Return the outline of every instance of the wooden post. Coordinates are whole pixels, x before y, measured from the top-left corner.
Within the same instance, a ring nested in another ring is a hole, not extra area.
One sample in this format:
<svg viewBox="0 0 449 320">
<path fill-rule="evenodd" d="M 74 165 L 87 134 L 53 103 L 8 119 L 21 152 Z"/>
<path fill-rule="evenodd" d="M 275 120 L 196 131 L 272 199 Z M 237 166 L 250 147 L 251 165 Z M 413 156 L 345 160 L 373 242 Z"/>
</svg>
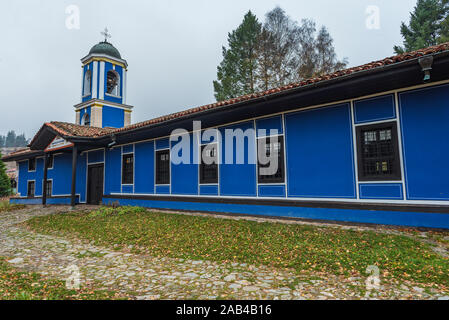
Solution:
<svg viewBox="0 0 449 320">
<path fill-rule="evenodd" d="M 45 153 L 44 158 L 44 170 L 43 181 L 42 200 L 42 205 L 45 206 L 47 201 L 47 174 L 48 168 L 49 154 L 47 153 Z"/>
<path fill-rule="evenodd" d="M 71 194 L 71 204 L 72 208 L 75 207 L 76 203 L 76 177 L 77 157 L 78 153 L 77 150 L 77 146 L 75 145 L 73 146 L 72 155 L 72 175 Z"/>
</svg>

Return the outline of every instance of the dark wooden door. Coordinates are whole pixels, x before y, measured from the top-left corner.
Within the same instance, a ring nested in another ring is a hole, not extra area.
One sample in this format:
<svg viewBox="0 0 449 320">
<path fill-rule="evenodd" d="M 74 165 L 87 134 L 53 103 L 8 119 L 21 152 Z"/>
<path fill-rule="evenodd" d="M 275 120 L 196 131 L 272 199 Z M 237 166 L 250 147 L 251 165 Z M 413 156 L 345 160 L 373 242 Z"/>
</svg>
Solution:
<svg viewBox="0 0 449 320">
<path fill-rule="evenodd" d="M 103 194 L 103 181 L 104 165 L 103 164 L 99 165 L 93 165 L 88 167 L 88 177 L 87 200 L 88 204 L 93 204 L 97 205 L 101 202 Z"/>
</svg>

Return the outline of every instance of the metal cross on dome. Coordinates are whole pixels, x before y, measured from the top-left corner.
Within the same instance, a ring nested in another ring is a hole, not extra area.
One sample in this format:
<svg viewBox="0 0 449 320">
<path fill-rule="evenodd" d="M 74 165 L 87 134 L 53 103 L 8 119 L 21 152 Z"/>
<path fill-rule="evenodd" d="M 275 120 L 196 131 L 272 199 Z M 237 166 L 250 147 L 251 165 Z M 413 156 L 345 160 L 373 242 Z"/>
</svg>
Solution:
<svg viewBox="0 0 449 320">
<path fill-rule="evenodd" d="M 111 38 L 111 35 L 108 30 L 106 26 L 104 30 L 104 31 L 101 32 L 101 33 L 105 38 L 105 42 L 107 42 L 108 38 Z"/>
</svg>

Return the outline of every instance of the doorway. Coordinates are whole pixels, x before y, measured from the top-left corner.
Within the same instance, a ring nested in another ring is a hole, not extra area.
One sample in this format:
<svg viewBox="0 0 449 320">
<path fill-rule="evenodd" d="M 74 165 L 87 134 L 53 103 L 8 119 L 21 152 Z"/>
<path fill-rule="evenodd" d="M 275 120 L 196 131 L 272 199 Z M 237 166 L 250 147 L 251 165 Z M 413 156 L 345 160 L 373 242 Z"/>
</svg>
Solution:
<svg viewBox="0 0 449 320">
<path fill-rule="evenodd" d="M 87 202 L 88 204 L 99 205 L 101 202 L 103 194 L 103 188 L 104 168 L 104 164 L 100 164 L 96 165 L 92 165 L 88 166 L 88 171 Z"/>
</svg>

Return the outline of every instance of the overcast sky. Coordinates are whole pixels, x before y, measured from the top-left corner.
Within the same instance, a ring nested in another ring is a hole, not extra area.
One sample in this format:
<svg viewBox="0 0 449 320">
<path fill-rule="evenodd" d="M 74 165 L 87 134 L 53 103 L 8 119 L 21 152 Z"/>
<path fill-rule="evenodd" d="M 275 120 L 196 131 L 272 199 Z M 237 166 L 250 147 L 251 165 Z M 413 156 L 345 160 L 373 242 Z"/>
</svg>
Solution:
<svg viewBox="0 0 449 320">
<path fill-rule="evenodd" d="M 133 123 L 192 107 L 215 102 L 212 83 L 216 76 L 216 68 L 222 59 L 221 47 L 226 44 L 227 33 L 238 26 L 246 12 L 250 9 L 263 21 L 265 13 L 278 5 L 296 20 L 311 18 L 319 25 L 326 25 L 334 39 L 338 58 L 348 57 L 350 66 L 358 65 L 392 55 L 394 45 L 403 43 L 399 30 L 401 21 L 408 21 L 410 12 L 417 0 L 312 0 L 170 0 L 158 1 L 124 0 L 120 1 L 2 0 L 0 4 L 0 135 L 12 129 L 31 138 L 44 122 L 53 120 L 75 122 L 74 105 L 80 102 L 81 84 L 81 58 L 87 54 L 92 46 L 102 40 L 100 33 L 106 25 L 113 36 L 110 40 L 129 64 L 127 102 L 135 107 L 132 118 Z M 80 13 L 80 28 L 68 29 L 66 9 L 69 5 L 77 5 Z M 371 28 L 367 28 L 366 21 L 369 15 L 365 12 L 369 6 L 378 6 L 380 21 L 379 29 L 370 18 Z"/>
</svg>

